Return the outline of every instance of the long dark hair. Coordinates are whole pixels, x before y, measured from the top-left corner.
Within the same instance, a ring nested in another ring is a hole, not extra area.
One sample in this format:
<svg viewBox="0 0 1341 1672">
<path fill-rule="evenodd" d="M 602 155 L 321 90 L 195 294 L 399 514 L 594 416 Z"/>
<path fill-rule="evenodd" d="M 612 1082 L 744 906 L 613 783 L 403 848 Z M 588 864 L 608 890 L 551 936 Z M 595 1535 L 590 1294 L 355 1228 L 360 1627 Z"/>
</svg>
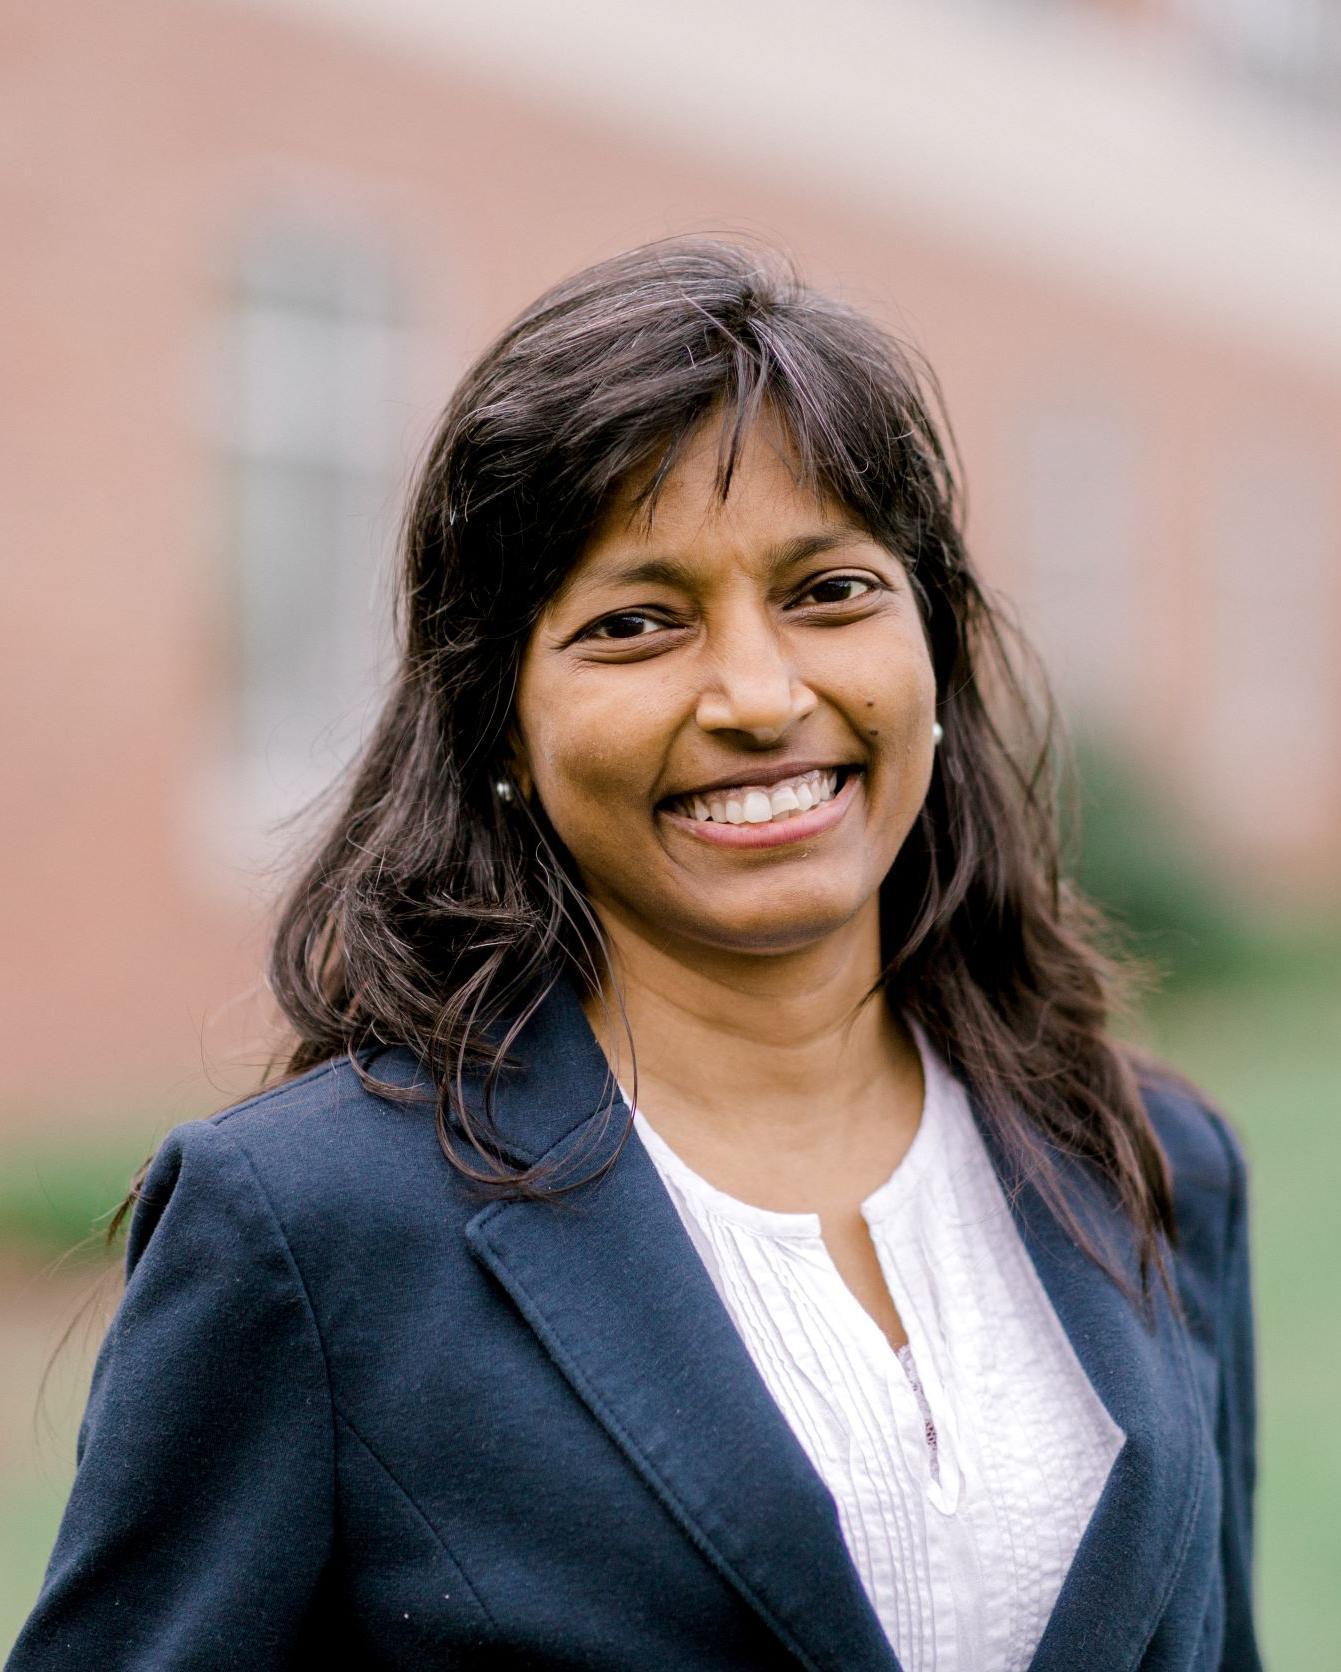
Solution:
<svg viewBox="0 0 1341 1672">
<path fill-rule="evenodd" d="M 463 377 L 428 444 L 404 517 L 396 616 L 399 665 L 371 737 L 326 801 L 321 828 L 277 911 L 268 978 L 290 1033 L 266 1073 L 269 1084 L 344 1054 L 370 1091 L 399 1095 L 375 1075 L 377 1046 L 406 1045 L 433 1070 L 439 1142 L 452 1164 L 484 1188 L 545 1197 L 573 1184 L 510 1160 L 495 1139 L 491 1096 L 518 1032 L 558 979 L 598 995 L 608 952 L 566 850 L 538 804 L 500 798 L 520 656 L 538 616 L 570 570 L 613 493 L 637 479 L 646 517 L 686 442 L 712 414 L 725 418 L 716 487 L 725 499 L 742 438 L 767 404 L 791 437 L 804 485 L 841 503 L 905 563 L 924 615 L 944 732 L 928 797 L 881 889 L 882 989 L 967 1083 L 1017 1177 L 1031 1177 L 1062 1221 L 1103 1264 L 1062 1182 L 1057 1153 L 1077 1158 L 1109 1185 L 1136 1230 L 1143 1279 L 1174 1230 L 1169 1176 L 1139 1089 L 1150 1061 L 1106 1032 L 1127 968 L 1107 940 L 1104 921 L 1060 873 L 1053 712 L 1038 666 L 1007 612 L 978 581 L 964 545 L 960 493 L 937 383 L 921 359 L 856 310 L 806 288 L 787 259 L 707 237 L 654 242 L 593 266 L 549 289 L 496 339 Z M 482 1074 L 483 1098 L 467 1097 L 466 1081 Z"/>
</svg>

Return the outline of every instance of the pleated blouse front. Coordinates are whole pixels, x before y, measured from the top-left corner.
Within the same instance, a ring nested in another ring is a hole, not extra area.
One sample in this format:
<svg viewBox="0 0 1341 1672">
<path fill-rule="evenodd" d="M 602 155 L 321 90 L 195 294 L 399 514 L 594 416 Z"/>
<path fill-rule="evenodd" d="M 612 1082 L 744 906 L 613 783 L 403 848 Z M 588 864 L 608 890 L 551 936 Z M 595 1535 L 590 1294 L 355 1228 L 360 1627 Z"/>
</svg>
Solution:
<svg viewBox="0 0 1341 1672">
<path fill-rule="evenodd" d="M 1025 1249 L 963 1090 L 914 1023 L 927 1091 L 917 1135 L 895 1172 L 861 1204 L 881 1268 L 909 1339 L 897 1354 L 838 1274 L 822 1239 L 818 1214 L 764 1210 L 720 1192 L 690 1169 L 637 1111 L 634 1124 L 765 1384 L 834 1498 L 851 1558 L 905 1672 L 1025 1672 L 1123 1439 L 1075 1357 Z"/>
</svg>

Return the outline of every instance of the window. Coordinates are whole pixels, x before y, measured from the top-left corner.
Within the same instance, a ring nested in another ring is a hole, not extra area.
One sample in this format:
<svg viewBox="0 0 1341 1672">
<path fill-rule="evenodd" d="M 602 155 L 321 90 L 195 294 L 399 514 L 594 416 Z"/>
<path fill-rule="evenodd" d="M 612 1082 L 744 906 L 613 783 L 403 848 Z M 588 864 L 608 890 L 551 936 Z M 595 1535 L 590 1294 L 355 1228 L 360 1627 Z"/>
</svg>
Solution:
<svg viewBox="0 0 1341 1672">
<path fill-rule="evenodd" d="M 1265 422 L 1231 449 L 1211 493 L 1209 557 L 1202 583 L 1208 609 L 1210 673 L 1206 714 L 1212 787 L 1221 810 L 1243 834 L 1265 848 L 1277 849 L 1316 838 L 1332 811 L 1341 747 L 1341 692 L 1333 659 L 1338 604 L 1331 542 L 1328 463 L 1315 437 L 1270 432 Z"/>
<path fill-rule="evenodd" d="M 1167 9 L 1170 18 L 1188 30 L 1213 56 L 1245 76 L 1285 94 L 1307 100 L 1330 101 L 1341 87 L 1341 9 L 1336 0 L 1168 0 Z"/>
<path fill-rule="evenodd" d="M 267 225 L 250 240 L 238 265 L 223 335 L 224 596 L 227 620 L 220 634 L 228 776 L 245 836 L 258 836 L 327 783 L 356 745 L 385 664 L 389 638 L 390 548 L 398 512 L 398 455 L 403 420 L 395 297 L 385 262 L 371 243 L 291 220 Z"/>
<path fill-rule="evenodd" d="M 1058 700 L 1068 712 L 1103 727 L 1121 723 L 1122 711 L 1138 676 L 1139 636 L 1136 554 L 1140 537 L 1138 462 L 1134 432 L 1117 412 L 1090 404 L 1056 404 L 1023 415 L 1016 433 L 1017 482 L 1022 516 L 1022 620 L 1041 653 Z"/>
</svg>

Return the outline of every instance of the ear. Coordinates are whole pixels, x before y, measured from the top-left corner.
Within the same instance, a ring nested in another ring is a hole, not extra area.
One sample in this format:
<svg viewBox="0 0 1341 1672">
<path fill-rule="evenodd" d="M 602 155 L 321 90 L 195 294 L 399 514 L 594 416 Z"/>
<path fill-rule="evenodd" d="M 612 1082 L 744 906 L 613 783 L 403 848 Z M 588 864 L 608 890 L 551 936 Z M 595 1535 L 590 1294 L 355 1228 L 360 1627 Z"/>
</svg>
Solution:
<svg viewBox="0 0 1341 1672">
<path fill-rule="evenodd" d="M 524 800 L 530 800 L 533 786 L 533 781 L 529 763 L 529 756 L 519 730 L 514 722 L 509 723 L 504 740 L 504 756 L 507 772 Z"/>
</svg>

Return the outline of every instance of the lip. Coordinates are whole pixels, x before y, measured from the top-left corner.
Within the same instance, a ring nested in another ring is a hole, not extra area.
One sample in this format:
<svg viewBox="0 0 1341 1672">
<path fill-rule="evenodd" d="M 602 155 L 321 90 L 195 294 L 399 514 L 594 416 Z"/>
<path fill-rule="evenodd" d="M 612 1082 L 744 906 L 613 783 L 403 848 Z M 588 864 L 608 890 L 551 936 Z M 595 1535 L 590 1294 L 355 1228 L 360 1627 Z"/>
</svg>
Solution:
<svg viewBox="0 0 1341 1672">
<path fill-rule="evenodd" d="M 700 821 L 686 815 L 663 808 L 659 814 L 672 825 L 711 845 L 733 848 L 765 849 L 802 842 L 820 836 L 838 824 L 845 815 L 865 777 L 864 770 L 850 767 L 842 787 L 833 798 L 807 811 L 775 823 L 729 825 L 708 820 Z"/>
<path fill-rule="evenodd" d="M 704 796 L 720 790 L 735 789 L 765 788 L 794 776 L 798 777 L 812 771 L 856 770 L 857 762 L 809 759 L 750 767 L 751 776 L 726 776 L 681 790 L 662 798 L 662 803 L 694 795 Z"/>
</svg>

